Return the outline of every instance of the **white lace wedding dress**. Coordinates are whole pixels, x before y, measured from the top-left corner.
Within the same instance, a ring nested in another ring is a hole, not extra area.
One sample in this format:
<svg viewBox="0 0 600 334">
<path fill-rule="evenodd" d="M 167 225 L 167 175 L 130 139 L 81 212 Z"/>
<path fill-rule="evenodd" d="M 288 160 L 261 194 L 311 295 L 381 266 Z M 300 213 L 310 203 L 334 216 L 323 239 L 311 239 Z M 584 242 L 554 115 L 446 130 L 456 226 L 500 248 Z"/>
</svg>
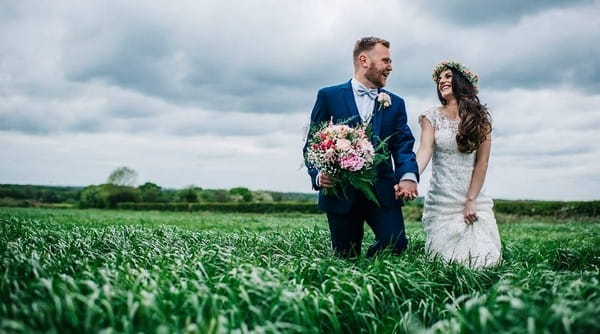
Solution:
<svg viewBox="0 0 600 334">
<path fill-rule="evenodd" d="M 468 226 L 464 221 L 463 211 L 474 167 L 475 153 L 466 154 L 458 151 L 455 137 L 458 129 L 459 121 L 450 120 L 437 108 L 433 108 L 419 116 L 419 123 L 425 117 L 429 120 L 435 130 L 433 155 L 432 160 L 432 175 L 430 187 L 425 200 L 422 220 L 424 224 L 426 235 L 426 249 L 429 255 L 440 257 L 447 262 L 458 262 L 464 265 L 476 268 L 492 266 L 498 264 L 501 258 L 501 244 L 495 218 L 492 210 L 493 201 L 482 189 L 476 200 L 478 221 Z"/>
</svg>

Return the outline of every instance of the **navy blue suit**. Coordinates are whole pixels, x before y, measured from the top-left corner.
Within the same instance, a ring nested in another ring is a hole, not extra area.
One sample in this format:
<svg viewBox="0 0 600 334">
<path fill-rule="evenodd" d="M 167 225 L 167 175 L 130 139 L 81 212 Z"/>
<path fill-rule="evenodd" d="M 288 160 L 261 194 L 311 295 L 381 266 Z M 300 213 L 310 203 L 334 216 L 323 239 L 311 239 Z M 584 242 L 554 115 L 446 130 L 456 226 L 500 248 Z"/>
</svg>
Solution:
<svg viewBox="0 0 600 334">
<path fill-rule="evenodd" d="M 371 256 L 383 249 L 389 247 L 396 253 L 403 251 L 407 245 L 401 209 L 404 201 L 395 199 L 393 187 L 405 173 L 411 172 L 418 176 L 418 168 L 413 151 L 414 138 L 407 124 L 407 116 L 403 99 L 387 91 L 380 89 L 391 97 L 391 106 L 379 109 L 379 101 L 375 102 L 372 120 L 373 132 L 372 142 L 375 147 L 379 141 L 389 137 L 387 144 L 391 158 L 378 166 L 374 190 L 381 207 L 367 200 L 361 192 L 351 187 L 347 193 L 347 197 L 327 195 L 320 191 L 319 196 L 318 207 L 327 212 L 332 241 L 332 246 L 336 254 L 346 257 L 356 256 L 360 254 L 361 245 L 364 233 L 362 224 L 366 221 L 374 231 L 377 242 L 367 251 L 367 256 Z M 343 84 L 320 89 L 311 114 L 311 127 L 333 119 L 335 124 L 345 122 L 350 126 L 355 126 L 361 123 L 350 80 Z M 319 171 L 308 163 L 306 164 L 314 190 L 321 190 L 316 183 L 316 178 Z M 302 151 L 306 152 L 308 139 Z"/>
</svg>

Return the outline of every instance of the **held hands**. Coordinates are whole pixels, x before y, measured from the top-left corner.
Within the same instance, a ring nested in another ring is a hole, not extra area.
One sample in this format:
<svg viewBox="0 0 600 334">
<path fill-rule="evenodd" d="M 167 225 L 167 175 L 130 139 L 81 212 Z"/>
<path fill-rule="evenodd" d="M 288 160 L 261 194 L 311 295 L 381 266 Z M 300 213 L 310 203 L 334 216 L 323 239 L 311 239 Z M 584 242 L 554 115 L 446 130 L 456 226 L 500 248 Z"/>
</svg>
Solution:
<svg viewBox="0 0 600 334">
<path fill-rule="evenodd" d="M 395 199 L 402 199 L 406 201 L 409 201 L 414 199 L 418 196 L 417 183 L 413 181 L 409 180 L 401 180 L 398 184 L 394 185 L 395 195 Z"/>
<path fill-rule="evenodd" d="M 472 224 L 478 220 L 476 208 L 476 203 L 474 199 L 467 199 L 464 210 L 463 209 L 464 220 L 467 225 L 471 225 Z"/>
<path fill-rule="evenodd" d="M 394 184 L 395 195 L 396 199 L 402 199 L 407 201 L 415 199 L 418 196 L 417 183 L 413 181 L 409 180 L 404 180 L 395 185 Z M 320 172 L 317 176 L 317 186 L 324 188 L 331 188 L 335 187 L 336 183 L 334 178 L 328 175 Z"/>
</svg>

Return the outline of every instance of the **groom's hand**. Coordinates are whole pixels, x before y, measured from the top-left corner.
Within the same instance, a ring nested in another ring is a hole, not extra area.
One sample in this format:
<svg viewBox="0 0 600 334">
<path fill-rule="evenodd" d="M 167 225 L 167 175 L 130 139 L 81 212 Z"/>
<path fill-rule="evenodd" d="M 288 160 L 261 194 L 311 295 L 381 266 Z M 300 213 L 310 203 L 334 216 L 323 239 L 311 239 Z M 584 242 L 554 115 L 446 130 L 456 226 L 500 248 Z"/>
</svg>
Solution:
<svg viewBox="0 0 600 334">
<path fill-rule="evenodd" d="M 319 174 L 317 176 L 317 186 L 324 188 L 330 188 L 335 187 L 335 180 L 326 174 L 319 172 Z"/>
<path fill-rule="evenodd" d="M 401 180 L 398 184 L 394 186 L 395 194 L 396 199 L 401 199 L 409 201 L 414 199 L 418 196 L 417 183 L 413 181 L 409 180 Z"/>
</svg>

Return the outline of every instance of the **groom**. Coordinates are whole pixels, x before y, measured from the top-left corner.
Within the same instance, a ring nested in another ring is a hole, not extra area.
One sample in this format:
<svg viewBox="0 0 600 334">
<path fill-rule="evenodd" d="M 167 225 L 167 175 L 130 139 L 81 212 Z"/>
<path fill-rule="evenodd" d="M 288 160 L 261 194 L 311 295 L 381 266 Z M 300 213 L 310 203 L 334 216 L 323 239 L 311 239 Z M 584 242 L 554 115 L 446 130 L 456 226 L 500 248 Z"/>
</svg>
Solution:
<svg viewBox="0 0 600 334">
<path fill-rule="evenodd" d="M 331 235 L 332 247 L 335 254 L 342 257 L 355 257 L 361 254 L 361 245 L 364 234 L 363 228 L 365 220 L 374 232 L 376 241 L 367 251 L 368 258 L 389 247 L 394 254 L 399 254 L 408 247 L 401 208 L 404 200 L 413 199 L 417 193 L 418 168 L 413 151 L 414 138 L 407 124 L 407 116 L 403 99 L 383 89 L 392 68 L 388 41 L 374 37 L 366 37 L 357 41 L 353 49 L 354 77 L 349 81 L 339 85 L 319 89 L 311 115 L 311 128 L 330 120 L 337 124 L 344 122 L 353 127 L 361 123 L 371 123 L 373 131 L 372 143 L 375 147 L 379 140 L 388 138 L 387 147 L 392 154 L 387 161 L 378 165 L 374 190 L 381 207 L 366 198 L 361 191 L 350 187 L 346 197 L 337 197 L 319 192 L 319 209 L 326 211 Z M 305 162 L 315 190 L 335 187 L 335 181 L 331 177 Z M 379 92 L 386 92 L 391 98 L 391 105 L 384 107 L 377 99 Z M 401 194 L 400 198 L 395 198 L 395 189 Z M 303 150 L 306 154 L 308 137 Z"/>
</svg>

